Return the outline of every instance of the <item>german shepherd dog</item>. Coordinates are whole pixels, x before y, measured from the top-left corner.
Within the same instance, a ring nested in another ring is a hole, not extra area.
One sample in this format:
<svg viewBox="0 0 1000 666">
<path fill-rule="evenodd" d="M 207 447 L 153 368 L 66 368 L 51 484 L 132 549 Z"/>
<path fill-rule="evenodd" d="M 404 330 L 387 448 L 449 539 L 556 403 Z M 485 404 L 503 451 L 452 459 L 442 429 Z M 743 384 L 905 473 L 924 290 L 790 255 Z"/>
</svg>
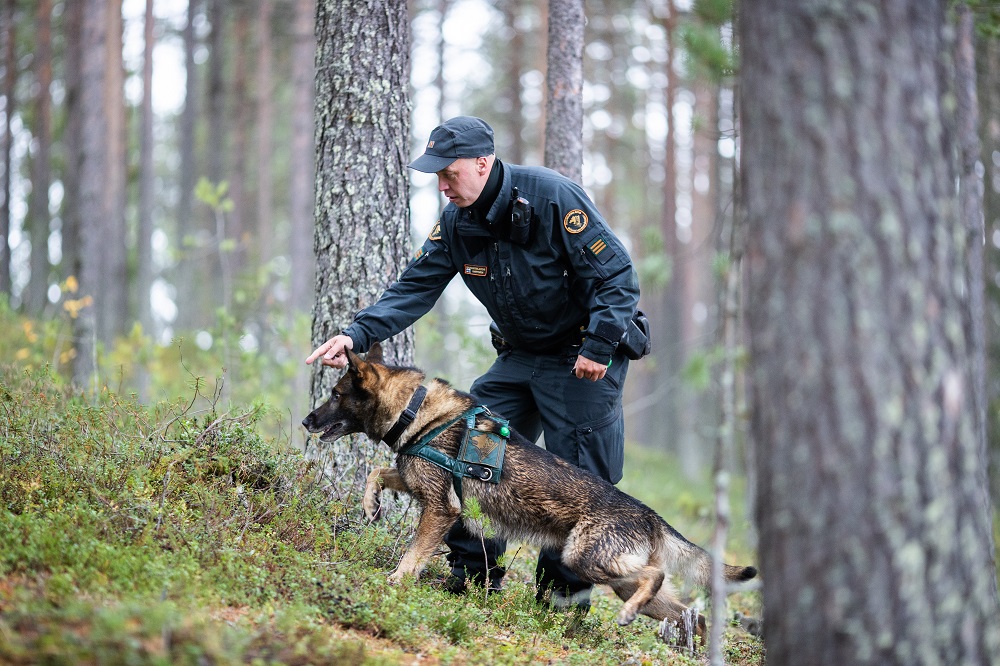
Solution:
<svg viewBox="0 0 1000 666">
<path fill-rule="evenodd" d="M 417 577 L 462 512 L 462 499 L 475 498 L 499 536 L 561 551 L 563 563 L 586 581 L 609 586 L 625 602 L 616 619 L 620 625 L 630 624 L 640 613 L 658 620 L 678 622 L 686 607 L 678 600 L 667 577 L 675 572 L 704 587 L 711 582 L 711 562 L 709 554 L 683 537 L 651 509 L 599 477 L 570 464 L 511 431 L 498 484 L 465 477 L 459 498 L 450 472 L 423 459 L 398 451 L 477 405 L 472 396 L 452 388 L 445 380 L 433 379 L 426 388 L 426 396 L 409 425 L 391 447 L 397 455 L 395 468 L 376 468 L 369 474 L 362 506 L 368 518 L 378 519 L 382 489 L 404 492 L 414 497 L 422 507 L 415 536 L 389 581 L 397 583 L 410 574 Z M 363 433 L 378 442 L 387 436 L 426 377 L 417 369 L 382 365 L 382 348 L 376 343 L 364 359 L 348 350 L 348 370 L 333 390 L 331 398 L 302 420 L 306 429 L 328 443 L 348 434 Z M 454 459 L 469 425 L 461 418 L 429 442 L 431 446 Z M 746 581 L 758 574 L 754 567 L 723 566 L 726 581 Z M 479 416 L 475 428 L 485 432 L 497 432 L 500 426 L 493 420 Z M 478 521 L 466 520 L 466 527 L 474 534 L 483 534 Z M 705 619 L 699 615 L 695 632 L 704 639 Z"/>
</svg>

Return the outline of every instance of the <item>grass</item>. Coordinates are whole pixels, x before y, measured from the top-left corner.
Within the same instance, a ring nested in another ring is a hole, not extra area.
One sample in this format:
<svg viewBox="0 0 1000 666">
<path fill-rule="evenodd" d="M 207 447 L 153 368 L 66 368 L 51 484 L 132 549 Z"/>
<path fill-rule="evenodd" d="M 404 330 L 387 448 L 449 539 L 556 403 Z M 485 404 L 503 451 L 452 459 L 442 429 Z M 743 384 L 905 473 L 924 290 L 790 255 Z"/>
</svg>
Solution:
<svg viewBox="0 0 1000 666">
<path fill-rule="evenodd" d="M 386 581 L 409 537 L 409 521 L 396 519 L 375 527 L 363 523 L 358 500 L 334 489 L 321 469 L 284 442 L 262 437 L 260 424 L 270 416 L 260 408 L 194 412 L 188 399 L 151 408 L 106 391 L 94 405 L 41 370 L 0 369 L 0 664 L 407 664 L 416 662 L 450 664 L 701 664 L 655 639 L 655 623 L 644 618 L 624 629 L 613 622 L 621 602 L 599 590 L 592 611 L 582 622 L 537 606 L 530 581 L 534 555 L 523 550 L 514 557 L 513 570 L 501 595 L 449 596 L 432 582 L 443 573 L 441 557 L 422 580 L 391 587 Z M 631 450 L 625 486 L 657 509 L 692 540 L 705 544 L 708 525 L 702 512 L 712 497 L 707 485 L 673 481 L 673 465 L 640 450 Z M 729 630 L 726 645 L 728 664 L 763 664 L 761 642 L 736 630 Z M 737 602 L 751 610 L 755 600 L 750 595 Z"/>
</svg>

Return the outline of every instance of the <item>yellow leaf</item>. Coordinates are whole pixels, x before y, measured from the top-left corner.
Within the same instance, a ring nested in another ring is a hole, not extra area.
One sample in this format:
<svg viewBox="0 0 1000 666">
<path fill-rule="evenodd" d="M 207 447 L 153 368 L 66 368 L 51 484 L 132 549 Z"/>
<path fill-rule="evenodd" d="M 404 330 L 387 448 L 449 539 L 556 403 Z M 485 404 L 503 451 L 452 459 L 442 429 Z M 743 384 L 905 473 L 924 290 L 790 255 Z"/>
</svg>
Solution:
<svg viewBox="0 0 1000 666">
<path fill-rule="evenodd" d="M 21 348 L 16 352 L 15 356 L 16 360 L 20 361 L 27 359 L 30 355 L 30 350 L 27 348 Z"/>
<path fill-rule="evenodd" d="M 64 286 L 65 290 L 71 293 L 76 293 L 79 287 L 78 281 L 75 276 L 71 275 L 64 281 Z"/>
</svg>

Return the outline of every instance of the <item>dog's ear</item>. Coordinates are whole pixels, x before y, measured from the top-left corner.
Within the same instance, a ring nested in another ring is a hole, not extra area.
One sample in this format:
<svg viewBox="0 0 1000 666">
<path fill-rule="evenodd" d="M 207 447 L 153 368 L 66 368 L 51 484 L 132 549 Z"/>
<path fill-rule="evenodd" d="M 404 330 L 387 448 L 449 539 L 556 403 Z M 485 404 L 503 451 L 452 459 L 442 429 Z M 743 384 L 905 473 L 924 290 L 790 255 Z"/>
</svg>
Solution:
<svg viewBox="0 0 1000 666">
<path fill-rule="evenodd" d="M 374 342 L 366 356 L 366 361 L 370 363 L 383 363 L 383 353 L 381 345 L 379 342 Z"/>
<path fill-rule="evenodd" d="M 348 361 L 347 371 L 352 374 L 356 374 L 365 366 L 365 360 L 360 356 L 349 349 L 345 349 Z"/>
</svg>

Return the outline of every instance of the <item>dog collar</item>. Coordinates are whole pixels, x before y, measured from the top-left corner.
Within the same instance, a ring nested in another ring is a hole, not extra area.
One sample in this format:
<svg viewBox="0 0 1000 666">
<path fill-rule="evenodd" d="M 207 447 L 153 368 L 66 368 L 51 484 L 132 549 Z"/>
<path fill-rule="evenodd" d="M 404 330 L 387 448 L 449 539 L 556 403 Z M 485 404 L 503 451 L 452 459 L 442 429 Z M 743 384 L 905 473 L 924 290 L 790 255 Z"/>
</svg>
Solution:
<svg viewBox="0 0 1000 666">
<path fill-rule="evenodd" d="M 389 431 L 382 439 L 390 448 L 394 446 L 404 431 L 413 421 L 427 393 L 427 389 L 422 385 L 416 389 L 407 406 L 396 422 Z"/>
</svg>

